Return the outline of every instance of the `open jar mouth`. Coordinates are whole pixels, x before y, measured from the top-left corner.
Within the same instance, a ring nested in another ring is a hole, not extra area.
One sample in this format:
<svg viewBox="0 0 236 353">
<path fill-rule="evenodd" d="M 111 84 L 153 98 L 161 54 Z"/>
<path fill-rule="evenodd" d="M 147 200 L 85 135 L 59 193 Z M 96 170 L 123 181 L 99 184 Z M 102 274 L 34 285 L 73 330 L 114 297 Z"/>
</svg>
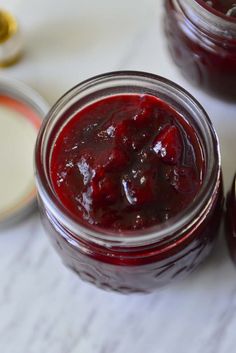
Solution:
<svg viewBox="0 0 236 353">
<path fill-rule="evenodd" d="M 70 234 L 80 234 L 80 237 L 88 241 L 92 241 L 99 245 L 114 246 L 131 246 L 135 247 L 172 239 L 179 236 L 188 229 L 194 226 L 207 212 L 212 197 L 219 187 L 221 163 L 218 139 L 208 115 L 199 103 L 186 91 L 171 81 L 159 76 L 150 73 L 131 71 L 117 71 L 96 76 L 77 85 L 60 98 L 50 111 L 44 121 L 38 136 L 35 153 L 35 165 L 36 183 L 39 195 L 43 202 L 49 215 L 57 220 L 58 224 L 69 230 Z M 152 95 L 166 102 L 184 118 L 186 122 L 193 125 L 198 134 L 203 153 L 203 158 L 205 162 L 205 173 L 201 187 L 193 202 L 176 216 L 161 224 L 143 230 L 118 232 L 82 223 L 78 223 L 78 219 L 61 203 L 53 188 L 50 175 L 50 160 L 54 141 L 62 129 L 77 112 L 89 105 L 104 98 L 122 94 L 147 94 Z"/>
</svg>

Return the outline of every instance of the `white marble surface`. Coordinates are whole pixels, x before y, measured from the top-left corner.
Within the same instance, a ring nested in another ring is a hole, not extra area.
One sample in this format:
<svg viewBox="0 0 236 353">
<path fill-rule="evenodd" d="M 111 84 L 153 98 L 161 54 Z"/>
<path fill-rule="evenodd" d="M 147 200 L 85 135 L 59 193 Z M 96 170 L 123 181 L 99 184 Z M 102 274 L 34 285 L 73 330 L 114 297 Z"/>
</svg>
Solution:
<svg viewBox="0 0 236 353">
<path fill-rule="evenodd" d="M 128 296 L 106 293 L 80 281 L 77 277 L 63 266 L 48 241 L 41 226 L 38 215 L 34 214 L 16 226 L 1 232 L 0 241 L 0 353 L 144 353 L 233 353 L 236 348 L 236 271 L 229 258 L 223 239 L 223 232 L 212 255 L 199 270 L 187 280 L 171 286 L 158 293 L 141 296 L 136 295 Z M 37 89 L 52 105 L 59 96 L 76 83 L 95 74 L 113 70 L 126 69 L 145 70 L 163 75 L 181 84 L 198 98 L 210 115 L 219 134 L 222 149 L 223 165 L 226 190 L 228 188 L 236 168 L 235 160 L 236 140 L 236 104 L 223 103 L 195 89 L 183 79 L 169 60 L 161 28 L 162 1 L 158 0 L 135 1 L 131 0 L 108 1 L 56 0 L 1 0 L 0 5 L 5 5 L 16 13 L 21 21 L 25 40 L 25 57 L 19 64 L 0 73 L 23 81 Z"/>
</svg>

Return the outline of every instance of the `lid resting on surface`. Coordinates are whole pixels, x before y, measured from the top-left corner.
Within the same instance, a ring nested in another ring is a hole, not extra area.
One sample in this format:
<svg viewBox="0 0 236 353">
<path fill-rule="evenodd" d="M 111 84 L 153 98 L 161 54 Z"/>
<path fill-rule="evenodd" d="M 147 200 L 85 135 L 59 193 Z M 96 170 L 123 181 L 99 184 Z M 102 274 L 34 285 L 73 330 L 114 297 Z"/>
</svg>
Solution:
<svg viewBox="0 0 236 353">
<path fill-rule="evenodd" d="M 48 106 L 38 94 L 26 86 L 18 82 L 4 79 L 0 79 L 0 227 L 16 221 L 30 212 L 34 206 L 36 193 L 34 182 L 33 167 L 33 157 L 34 147 L 37 135 L 42 119 L 48 111 Z"/>
</svg>

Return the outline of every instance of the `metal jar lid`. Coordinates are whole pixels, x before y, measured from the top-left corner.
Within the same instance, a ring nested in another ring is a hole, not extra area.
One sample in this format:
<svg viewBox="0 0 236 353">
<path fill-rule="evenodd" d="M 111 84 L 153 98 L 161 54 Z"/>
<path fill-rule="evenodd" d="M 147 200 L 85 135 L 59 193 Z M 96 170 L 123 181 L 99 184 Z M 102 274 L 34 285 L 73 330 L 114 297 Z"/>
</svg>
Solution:
<svg viewBox="0 0 236 353">
<path fill-rule="evenodd" d="M 17 21 L 14 16 L 13 16 L 8 12 L 0 9 L 0 66 L 4 67 L 13 64 L 18 61 L 21 56 L 22 52 L 22 41 L 21 32 Z"/>
<path fill-rule="evenodd" d="M 35 206 L 36 191 L 34 183 L 33 158 L 34 147 L 37 135 L 39 129 L 43 118 L 49 110 L 48 104 L 34 90 L 19 82 L 12 80 L 0 78 L 0 83 L 0 228 L 9 224 L 17 221 L 28 214 Z"/>
</svg>

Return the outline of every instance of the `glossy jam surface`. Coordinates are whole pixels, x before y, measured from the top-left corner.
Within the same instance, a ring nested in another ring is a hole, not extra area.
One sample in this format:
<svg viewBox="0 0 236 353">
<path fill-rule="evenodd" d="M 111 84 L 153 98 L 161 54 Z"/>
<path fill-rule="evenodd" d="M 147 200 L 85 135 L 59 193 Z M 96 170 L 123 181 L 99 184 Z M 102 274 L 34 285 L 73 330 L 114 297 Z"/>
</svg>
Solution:
<svg viewBox="0 0 236 353">
<path fill-rule="evenodd" d="M 236 17 L 236 4 L 235 0 L 204 0 L 205 3 L 211 8 L 215 9 L 215 10 L 224 14 L 231 17 Z"/>
<path fill-rule="evenodd" d="M 51 177 L 55 191 L 63 204 L 77 218 L 95 226 L 119 231 L 143 229 L 164 222 L 186 208 L 193 200 L 201 187 L 204 165 L 202 160 L 201 147 L 194 129 L 174 110 L 164 102 L 153 96 L 143 95 L 121 95 L 104 99 L 90 105 L 77 113 L 64 127 L 57 138 L 52 154 L 51 163 Z"/>
<path fill-rule="evenodd" d="M 188 19 L 184 12 L 183 13 L 173 0 L 167 0 L 165 3 L 165 31 L 168 41 L 169 50 L 173 60 L 187 80 L 212 94 L 216 95 L 225 99 L 236 100 L 236 37 L 233 35 L 227 37 L 219 34 L 215 35 L 210 26 L 206 29 L 201 28 L 201 23 L 196 14 L 191 11 L 192 17 Z M 214 8 L 227 13 L 228 6 L 222 6 L 227 2 L 214 2 Z M 235 28 L 235 22 L 230 25 Z"/>
</svg>

